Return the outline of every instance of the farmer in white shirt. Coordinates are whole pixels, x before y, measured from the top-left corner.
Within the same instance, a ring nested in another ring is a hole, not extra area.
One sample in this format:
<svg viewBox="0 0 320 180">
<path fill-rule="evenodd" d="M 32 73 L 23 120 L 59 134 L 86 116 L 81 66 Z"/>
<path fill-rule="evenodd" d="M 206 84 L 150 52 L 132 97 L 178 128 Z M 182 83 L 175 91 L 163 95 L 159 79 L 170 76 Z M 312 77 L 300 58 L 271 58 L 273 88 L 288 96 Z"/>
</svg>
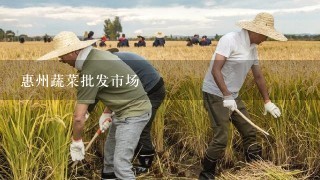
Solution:
<svg viewBox="0 0 320 180">
<path fill-rule="evenodd" d="M 228 139 L 229 123 L 232 122 L 239 132 L 242 137 L 245 156 L 247 161 L 258 160 L 261 156 L 262 150 L 256 139 L 256 130 L 239 115 L 233 110 L 238 109 L 245 115 L 249 116 L 244 105 L 239 96 L 239 91 L 244 82 L 248 72 L 251 68 L 255 81 L 260 93 L 263 97 L 265 110 L 264 115 L 268 112 L 276 118 L 281 116 L 280 110 L 276 105 L 271 102 L 267 90 L 265 80 L 259 66 L 257 50 L 257 46 L 269 37 L 276 40 L 283 41 L 287 41 L 286 37 L 274 29 L 274 19 L 272 15 L 267 13 L 259 13 L 253 21 L 241 21 L 236 24 L 243 29 L 239 32 L 234 32 L 224 35 L 220 40 L 217 46 L 204 80 L 202 88 L 205 108 L 208 112 L 212 124 L 214 135 L 213 139 L 210 143 L 202 162 L 203 170 L 199 175 L 199 179 L 214 179 L 216 163 L 224 154 Z"/>
</svg>

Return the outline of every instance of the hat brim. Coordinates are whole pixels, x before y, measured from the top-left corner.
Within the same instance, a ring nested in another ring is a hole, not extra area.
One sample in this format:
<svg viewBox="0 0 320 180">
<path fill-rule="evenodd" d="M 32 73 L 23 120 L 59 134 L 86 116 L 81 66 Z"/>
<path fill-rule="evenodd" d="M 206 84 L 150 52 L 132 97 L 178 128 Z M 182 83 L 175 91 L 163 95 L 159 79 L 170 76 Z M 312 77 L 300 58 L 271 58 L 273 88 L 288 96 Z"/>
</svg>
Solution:
<svg viewBox="0 0 320 180">
<path fill-rule="evenodd" d="M 93 39 L 95 40 L 81 41 L 79 43 L 62 48 L 54 50 L 37 59 L 37 61 L 49 60 L 57 57 L 62 56 L 69 53 L 77 50 L 82 49 L 89 46 L 98 41 L 98 39 Z"/>
<path fill-rule="evenodd" d="M 155 37 L 158 38 L 164 38 L 165 36 L 166 35 L 162 32 L 157 32 L 156 34 L 155 32 Z"/>
<path fill-rule="evenodd" d="M 287 38 L 281 33 L 272 28 L 265 28 L 258 26 L 252 22 L 250 21 L 241 21 L 237 23 L 236 24 L 236 25 L 244 29 L 260 34 L 264 35 L 275 40 L 282 41 L 287 41 Z"/>
</svg>

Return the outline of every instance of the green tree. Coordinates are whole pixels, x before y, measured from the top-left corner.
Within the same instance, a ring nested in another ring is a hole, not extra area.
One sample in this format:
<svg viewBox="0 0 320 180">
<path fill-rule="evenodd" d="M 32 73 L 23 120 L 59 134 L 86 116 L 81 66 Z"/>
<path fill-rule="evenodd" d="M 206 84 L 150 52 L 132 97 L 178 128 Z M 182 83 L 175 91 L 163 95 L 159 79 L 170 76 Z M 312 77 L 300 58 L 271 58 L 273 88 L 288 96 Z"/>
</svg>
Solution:
<svg viewBox="0 0 320 180">
<path fill-rule="evenodd" d="M 15 36 L 15 33 L 11 30 L 7 30 L 6 33 L 7 36 Z"/>
<path fill-rule="evenodd" d="M 104 23 L 104 32 L 106 36 L 109 36 L 111 32 L 110 33 L 109 24 L 112 22 L 110 21 L 112 20 L 108 19 L 104 21 L 105 25 Z"/>
<path fill-rule="evenodd" d="M 113 21 L 112 21 L 109 19 L 105 20 L 104 28 L 104 32 L 106 36 L 110 37 L 110 39 L 115 40 L 118 36 L 119 38 L 119 32 L 122 32 L 122 26 L 120 20 L 120 19 L 117 15 Z"/>
<path fill-rule="evenodd" d="M 109 37 L 110 35 L 110 39 L 115 40 L 116 38 L 116 31 L 115 31 L 113 23 L 109 23 L 108 26 L 108 28 L 110 32 Z"/>
<path fill-rule="evenodd" d="M 113 27 L 116 34 L 117 39 L 120 35 L 120 32 L 122 32 L 122 26 L 120 20 L 121 19 L 117 16 L 116 16 L 113 22 Z"/>
<path fill-rule="evenodd" d="M 105 20 L 104 31 L 106 36 L 110 37 L 111 39 L 115 39 L 114 27 L 113 24 L 110 19 L 106 19 L 108 20 Z"/>
<path fill-rule="evenodd" d="M 222 37 L 220 36 L 217 34 L 216 34 L 214 39 L 217 41 L 220 41 L 218 40 Z"/>
<path fill-rule="evenodd" d="M 15 33 L 11 30 L 7 30 L 5 34 L 6 34 L 7 41 L 13 41 L 14 37 L 15 37 Z"/>
<path fill-rule="evenodd" d="M 5 35 L 5 31 L 4 30 L 0 28 L 0 40 L 2 41 L 4 39 Z"/>
</svg>

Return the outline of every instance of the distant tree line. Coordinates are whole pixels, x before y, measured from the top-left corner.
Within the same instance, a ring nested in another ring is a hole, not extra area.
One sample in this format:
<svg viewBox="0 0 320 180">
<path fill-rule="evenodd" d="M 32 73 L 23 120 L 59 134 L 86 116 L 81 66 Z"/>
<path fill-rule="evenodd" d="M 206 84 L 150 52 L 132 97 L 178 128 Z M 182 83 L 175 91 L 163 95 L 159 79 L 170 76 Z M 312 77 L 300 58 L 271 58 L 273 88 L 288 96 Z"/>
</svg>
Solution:
<svg viewBox="0 0 320 180">
<path fill-rule="evenodd" d="M 15 39 L 15 33 L 11 30 L 4 31 L 4 30 L 0 28 L 0 41 L 14 41 Z"/>
<path fill-rule="evenodd" d="M 320 34 L 316 35 L 298 35 L 300 34 L 292 35 L 286 35 L 288 34 L 284 35 L 287 37 L 289 41 L 320 41 Z M 183 36 L 175 36 L 169 35 L 171 36 L 165 36 L 166 40 L 171 41 L 184 41 L 188 39 L 190 37 Z M 213 37 L 214 36 L 210 37 L 209 38 L 214 41 L 219 41 L 219 39 L 224 35 L 219 35 L 217 34 Z M 150 40 L 153 38 L 146 38 L 146 40 Z M 272 39 L 268 39 L 269 41 L 273 41 Z M 193 36 L 189 36 L 191 37 Z"/>
<path fill-rule="evenodd" d="M 29 37 L 28 35 L 24 34 L 16 35 L 16 33 L 12 30 L 6 30 L 6 31 L 1 28 L 0 29 L 0 41 L 9 42 L 14 42 L 21 41 L 22 37 L 24 40 L 25 41 L 43 41 L 48 42 L 52 40 L 51 37 L 46 34 L 44 35 L 46 36 L 37 36 Z"/>
<path fill-rule="evenodd" d="M 165 36 L 165 40 L 168 41 L 185 41 L 189 38 L 193 36 L 182 36 L 168 35 L 170 36 Z M 221 35 L 216 34 L 214 37 L 215 38 L 209 38 L 212 40 L 217 41 L 223 36 Z M 145 40 L 149 41 L 147 40 L 153 41 L 154 39 L 154 37 L 145 37 Z M 139 38 L 135 37 L 133 38 L 127 38 L 130 40 L 136 40 Z"/>
<path fill-rule="evenodd" d="M 320 35 L 285 35 L 288 39 L 290 41 L 320 41 Z M 169 35 L 171 36 L 165 36 L 166 41 L 184 41 L 193 36 L 173 36 Z M 219 40 L 222 36 L 223 35 L 219 35 L 214 37 L 208 37 L 212 40 L 215 41 L 219 41 Z M 154 40 L 154 37 L 145 37 L 146 42 L 147 41 L 151 41 Z M 135 40 L 139 39 L 136 37 L 132 37 L 134 38 L 127 38 L 130 40 Z M 273 41 L 272 39 L 268 39 L 268 41 Z"/>
<path fill-rule="evenodd" d="M 287 40 L 298 41 L 320 41 L 320 34 L 316 35 L 284 35 L 289 39 Z"/>
<path fill-rule="evenodd" d="M 18 41 L 22 37 L 27 41 L 43 41 L 50 36 L 47 35 L 43 36 L 38 36 L 28 37 L 28 35 L 24 34 L 20 34 L 18 37 L 13 30 L 6 30 L 6 31 L 0 28 L 0 41 Z M 111 39 L 109 40 L 115 40 L 119 37 L 121 32 L 122 32 L 122 26 L 120 20 L 120 19 L 117 15 L 113 21 L 109 19 L 105 20 L 104 29 L 105 35 Z M 288 39 L 290 41 L 320 41 L 320 34 L 316 35 L 298 35 L 300 34 L 293 35 L 287 34 L 289 35 L 285 35 Z M 176 36 L 171 35 L 164 37 L 169 41 L 185 41 L 190 37 L 184 36 Z M 211 39 L 215 41 L 217 41 L 223 36 L 221 35 L 216 34 L 215 36 L 210 38 Z M 146 40 L 153 40 L 154 38 L 150 37 L 152 38 L 146 38 Z M 137 38 L 133 38 L 131 39 L 135 39 Z"/>
</svg>

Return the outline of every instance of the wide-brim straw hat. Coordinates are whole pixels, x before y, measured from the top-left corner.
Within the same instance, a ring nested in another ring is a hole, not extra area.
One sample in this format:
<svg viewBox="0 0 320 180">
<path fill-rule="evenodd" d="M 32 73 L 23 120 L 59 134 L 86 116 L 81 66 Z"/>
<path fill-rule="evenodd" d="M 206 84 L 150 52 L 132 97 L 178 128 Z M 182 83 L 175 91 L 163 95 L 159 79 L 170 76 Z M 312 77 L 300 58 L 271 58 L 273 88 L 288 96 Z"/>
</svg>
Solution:
<svg viewBox="0 0 320 180">
<path fill-rule="evenodd" d="M 161 38 L 165 37 L 164 33 L 160 32 L 157 32 L 155 36 L 157 37 L 155 38 Z"/>
<path fill-rule="evenodd" d="M 54 37 L 53 42 L 54 50 L 37 59 L 38 60 L 47 60 L 61 56 L 77 50 L 82 49 L 91 45 L 97 41 L 98 41 L 98 39 L 85 41 L 80 41 L 78 37 L 77 37 L 75 33 L 67 31 L 62 31 Z"/>
<path fill-rule="evenodd" d="M 237 25 L 244 29 L 260 34 L 267 36 L 275 40 L 282 41 L 287 41 L 287 38 L 281 33 L 277 31 L 276 30 L 274 27 L 274 18 L 271 14 L 267 13 L 260 13 L 258 14 L 257 14 L 254 20 L 250 21 L 240 21 L 235 25 Z"/>
</svg>

